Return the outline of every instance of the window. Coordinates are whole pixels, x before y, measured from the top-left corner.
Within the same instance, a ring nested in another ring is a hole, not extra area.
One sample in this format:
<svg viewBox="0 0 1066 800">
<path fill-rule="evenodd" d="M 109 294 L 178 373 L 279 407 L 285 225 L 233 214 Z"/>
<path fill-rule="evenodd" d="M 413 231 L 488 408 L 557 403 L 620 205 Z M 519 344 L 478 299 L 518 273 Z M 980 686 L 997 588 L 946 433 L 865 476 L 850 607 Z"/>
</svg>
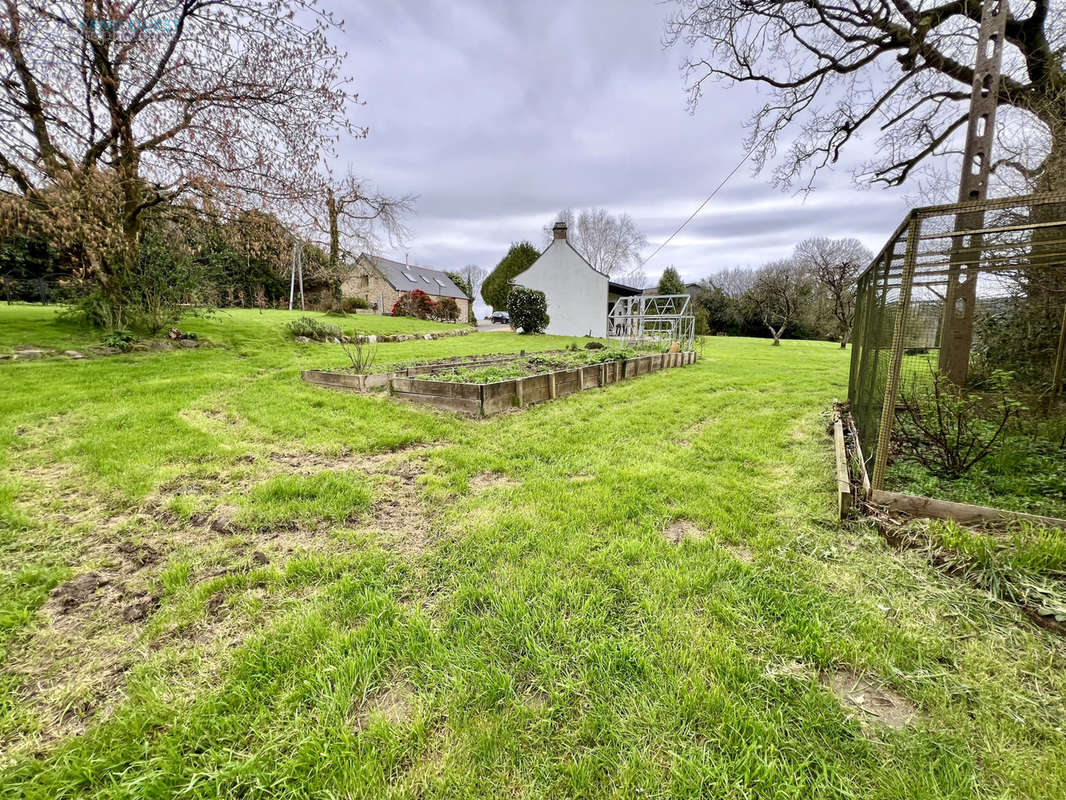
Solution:
<svg viewBox="0 0 1066 800">
<path fill-rule="evenodd" d="M 403 276 L 409 281 L 411 282 L 415 282 L 415 277 L 409 273 L 405 271 L 401 273 L 404 275 Z"/>
<path fill-rule="evenodd" d="M 445 284 L 438 278 L 434 278 L 435 282 L 442 288 L 445 288 Z"/>
<path fill-rule="evenodd" d="M 428 284 L 430 283 L 429 279 L 425 276 L 423 275 L 419 277 L 421 277 L 422 281 Z"/>
<path fill-rule="evenodd" d="M 369 288 L 369 274 L 363 274 L 360 279 L 360 286 L 363 288 Z"/>
</svg>

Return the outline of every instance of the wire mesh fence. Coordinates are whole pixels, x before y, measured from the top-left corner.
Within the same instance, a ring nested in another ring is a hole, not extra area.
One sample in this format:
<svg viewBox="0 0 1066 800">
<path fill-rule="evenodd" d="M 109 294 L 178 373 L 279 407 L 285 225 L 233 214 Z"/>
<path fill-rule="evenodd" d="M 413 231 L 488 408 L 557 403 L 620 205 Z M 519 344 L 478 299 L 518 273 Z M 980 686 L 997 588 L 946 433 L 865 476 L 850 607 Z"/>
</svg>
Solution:
<svg viewBox="0 0 1066 800">
<path fill-rule="evenodd" d="M 947 473 L 965 468 L 969 459 L 979 459 L 1009 420 L 1026 420 L 1028 435 L 1054 440 L 1065 432 L 1062 398 L 1066 347 L 1066 193 L 920 208 L 911 212 L 859 279 L 848 398 L 874 489 L 893 488 L 885 485 L 889 464 L 906 448 L 927 447 L 941 451 L 930 456 L 959 462 L 940 467 Z M 920 433 L 913 442 L 902 435 L 910 430 Z"/>
</svg>

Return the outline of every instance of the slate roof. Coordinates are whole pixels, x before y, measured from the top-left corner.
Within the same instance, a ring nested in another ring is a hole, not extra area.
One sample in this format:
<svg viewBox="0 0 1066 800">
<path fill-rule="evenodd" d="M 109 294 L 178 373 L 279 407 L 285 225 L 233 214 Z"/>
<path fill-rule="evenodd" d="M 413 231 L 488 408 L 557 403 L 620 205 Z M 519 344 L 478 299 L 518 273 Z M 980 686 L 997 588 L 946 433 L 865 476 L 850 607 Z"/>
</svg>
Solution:
<svg viewBox="0 0 1066 800">
<path fill-rule="evenodd" d="M 459 299 L 471 299 L 442 271 L 403 263 L 363 253 L 363 255 L 381 274 L 396 291 L 407 292 L 420 289 L 430 295 L 449 297 Z"/>
</svg>

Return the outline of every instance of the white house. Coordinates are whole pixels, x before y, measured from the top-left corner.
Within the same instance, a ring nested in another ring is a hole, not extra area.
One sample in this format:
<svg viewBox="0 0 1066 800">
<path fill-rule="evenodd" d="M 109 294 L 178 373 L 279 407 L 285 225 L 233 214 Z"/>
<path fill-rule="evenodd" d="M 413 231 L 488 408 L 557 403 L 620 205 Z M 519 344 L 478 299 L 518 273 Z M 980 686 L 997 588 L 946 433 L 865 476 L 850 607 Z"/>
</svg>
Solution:
<svg viewBox="0 0 1066 800">
<path fill-rule="evenodd" d="M 640 294 L 640 290 L 610 281 L 607 275 L 596 270 L 573 247 L 567 240 L 567 228 L 564 222 L 557 222 L 552 228 L 553 238 L 551 243 L 531 266 L 511 280 L 512 284 L 543 292 L 546 298 L 550 321 L 545 333 L 560 335 L 603 337 L 607 335 L 607 317 L 610 303 L 619 297 Z"/>
</svg>

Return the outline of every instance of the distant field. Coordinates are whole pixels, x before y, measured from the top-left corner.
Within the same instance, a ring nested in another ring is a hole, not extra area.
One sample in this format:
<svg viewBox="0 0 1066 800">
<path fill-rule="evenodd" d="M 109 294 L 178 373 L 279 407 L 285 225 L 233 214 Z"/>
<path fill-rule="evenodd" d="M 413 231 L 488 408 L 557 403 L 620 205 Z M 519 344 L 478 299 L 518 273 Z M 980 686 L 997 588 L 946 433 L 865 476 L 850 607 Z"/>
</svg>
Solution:
<svg viewBox="0 0 1066 800">
<path fill-rule="evenodd" d="M 386 335 L 452 331 L 465 326 L 407 318 L 365 314 L 353 314 L 343 318 L 331 317 L 318 312 L 245 309 L 222 309 L 209 314 L 185 317 L 180 324 L 181 329 L 194 332 L 215 342 L 236 346 L 248 341 L 261 341 L 287 338 L 283 326 L 289 321 L 304 315 L 339 324 L 345 333 L 376 334 Z M 20 303 L 8 306 L 0 306 L 0 353 L 21 346 L 34 346 L 53 349 L 75 348 L 101 344 L 104 333 L 85 328 L 73 321 L 61 318 L 63 307 Z"/>
<path fill-rule="evenodd" d="M 280 329 L 288 313 L 237 311 L 182 323 L 221 347 L 0 364 L 0 798 L 468 798 L 1066 798 L 1066 640 L 1038 627 L 991 591 L 1001 575 L 1044 575 L 1065 563 L 1058 541 L 1025 530 L 1003 545 L 955 529 L 933 528 L 926 535 L 989 576 L 987 590 L 935 569 L 921 551 L 892 549 L 870 525 L 836 523 L 826 410 L 845 393 L 849 353 L 830 343 L 711 338 L 699 362 L 480 421 L 403 403 L 382 394 L 350 395 L 303 384 L 300 369 L 344 365 L 338 345 L 293 343 Z M 556 349 L 587 340 L 481 332 L 470 336 L 380 345 L 382 362 L 485 352 Z M 0 306 L 1 350 L 15 343 L 59 347 L 85 334 L 54 322 L 51 309 Z M 367 332 L 398 332 L 412 321 L 357 316 Z"/>
</svg>

